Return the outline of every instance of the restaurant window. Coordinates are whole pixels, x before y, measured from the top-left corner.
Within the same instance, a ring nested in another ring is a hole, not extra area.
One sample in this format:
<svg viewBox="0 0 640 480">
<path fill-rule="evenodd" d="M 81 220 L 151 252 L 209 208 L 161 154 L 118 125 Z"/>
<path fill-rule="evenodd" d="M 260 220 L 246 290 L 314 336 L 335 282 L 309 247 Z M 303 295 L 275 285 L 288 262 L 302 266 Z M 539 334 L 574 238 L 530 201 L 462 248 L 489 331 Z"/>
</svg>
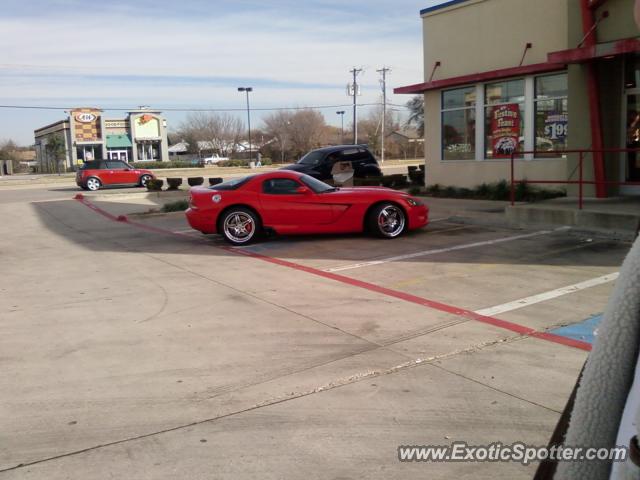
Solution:
<svg viewBox="0 0 640 480">
<path fill-rule="evenodd" d="M 510 157 L 511 153 L 524 148 L 525 107 L 525 79 L 516 79 L 487 84 L 485 86 L 485 156 L 489 159 Z"/>
<path fill-rule="evenodd" d="M 447 160 L 470 160 L 475 159 L 475 138 L 476 120 L 475 115 L 476 91 L 475 86 L 445 91 L 442 94 L 442 159 Z"/>
<path fill-rule="evenodd" d="M 566 149 L 567 145 L 568 110 L 568 99 L 567 74 L 561 74 L 535 77 L 535 150 L 541 152 Z"/>
</svg>

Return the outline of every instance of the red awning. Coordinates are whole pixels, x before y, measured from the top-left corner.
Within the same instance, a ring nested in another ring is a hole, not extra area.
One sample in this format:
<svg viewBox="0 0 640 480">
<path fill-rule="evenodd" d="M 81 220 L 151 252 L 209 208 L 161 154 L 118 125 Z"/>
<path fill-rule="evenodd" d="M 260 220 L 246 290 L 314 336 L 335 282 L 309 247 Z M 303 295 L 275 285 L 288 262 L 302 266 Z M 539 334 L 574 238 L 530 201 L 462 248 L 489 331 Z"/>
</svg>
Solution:
<svg viewBox="0 0 640 480">
<path fill-rule="evenodd" d="M 400 87 L 394 89 L 394 94 L 413 94 L 422 93 L 426 91 L 439 89 L 500 79 L 531 74 L 551 72 L 566 69 L 566 63 L 558 63 L 546 62 L 542 63 L 521 66 L 489 71 L 444 79 L 435 80 L 423 83 Z"/>
<path fill-rule="evenodd" d="M 601 58 L 621 55 L 629 53 L 633 53 L 640 52 L 640 39 L 634 38 L 612 42 L 600 43 L 589 46 L 549 53 L 548 58 L 548 62 L 565 63 L 582 63 Z"/>
</svg>

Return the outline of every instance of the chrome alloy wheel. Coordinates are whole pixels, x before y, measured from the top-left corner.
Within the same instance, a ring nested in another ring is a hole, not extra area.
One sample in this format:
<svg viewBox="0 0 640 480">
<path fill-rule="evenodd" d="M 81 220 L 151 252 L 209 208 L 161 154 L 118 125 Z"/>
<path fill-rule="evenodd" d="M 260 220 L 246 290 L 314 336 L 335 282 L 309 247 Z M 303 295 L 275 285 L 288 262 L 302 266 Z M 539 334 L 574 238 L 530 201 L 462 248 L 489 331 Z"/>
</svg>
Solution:
<svg viewBox="0 0 640 480">
<path fill-rule="evenodd" d="M 377 220 L 379 230 L 381 234 L 389 238 L 393 238 L 399 235 L 403 232 L 405 225 L 405 216 L 403 211 L 399 207 L 392 205 L 387 205 L 379 212 Z"/>
<path fill-rule="evenodd" d="M 86 187 L 91 191 L 96 191 L 100 188 L 101 184 L 99 180 L 95 178 L 89 178 L 86 182 Z"/>
<path fill-rule="evenodd" d="M 255 235 L 255 223 L 253 218 L 245 212 L 234 212 L 226 216 L 223 227 L 225 236 L 233 242 L 239 244 L 248 242 Z"/>
</svg>

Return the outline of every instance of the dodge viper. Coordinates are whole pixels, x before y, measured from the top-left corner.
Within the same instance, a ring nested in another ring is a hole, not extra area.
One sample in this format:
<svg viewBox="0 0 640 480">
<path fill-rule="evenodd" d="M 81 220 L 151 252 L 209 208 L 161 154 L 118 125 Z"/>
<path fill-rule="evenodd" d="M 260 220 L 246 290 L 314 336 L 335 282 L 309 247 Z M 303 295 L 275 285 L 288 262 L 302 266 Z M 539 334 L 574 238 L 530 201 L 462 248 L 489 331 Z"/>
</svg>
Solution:
<svg viewBox="0 0 640 480">
<path fill-rule="evenodd" d="M 266 231 L 282 234 L 351 233 L 366 231 L 383 238 L 396 238 L 407 230 L 423 227 L 428 221 L 428 208 L 420 200 L 405 193 L 382 187 L 362 187 L 348 188 L 334 187 L 307 175 L 292 171 L 281 170 L 231 180 L 211 187 L 195 187 L 190 190 L 189 207 L 185 213 L 191 227 L 205 234 L 220 234 L 232 245 L 245 245 L 256 239 L 261 233 Z"/>
</svg>

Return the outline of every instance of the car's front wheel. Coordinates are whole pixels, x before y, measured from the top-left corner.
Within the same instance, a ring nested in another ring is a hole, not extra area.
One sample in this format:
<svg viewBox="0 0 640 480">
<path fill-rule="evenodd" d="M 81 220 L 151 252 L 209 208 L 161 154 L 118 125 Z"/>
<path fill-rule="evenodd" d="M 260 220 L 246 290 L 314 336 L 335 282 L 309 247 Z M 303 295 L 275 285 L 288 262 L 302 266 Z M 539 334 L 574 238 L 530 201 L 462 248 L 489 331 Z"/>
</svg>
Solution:
<svg viewBox="0 0 640 480">
<path fill-rule="evenodd" d="M 146 187 L 147 183 L 152 179 L 152 176 L 150 175 L 142 175 L 140 178 L 139 185 L 142 187 Z"/>
<path fill-rule="evenodd" d="M 235 207 L 225 211 L 220 222 L 220 232 L 227 242 L 237 246 L 249 244 L 256 239 L 261 228 L 260 220 L 252 210 L 242 207 Z"/>
<path fill-rule="evenodd" d="M 397 237 L 403 233 L 406 227 L 406 216 L 402 208 L 395 204 L 390 202 L 385 202 L 374 207 L 369 213 L 367 219 L 367 226 L 369 231 L 378 237 L 391 239 Z"/>
<path fill-rule="evenodd" d="M 96 191 L 100 189 L 101 185 L 101 184 L 100 180 L 94 177 L 91 177 L 87 179 L 86 184 L 86 188 L 91 191 Z"/>
</svg>

